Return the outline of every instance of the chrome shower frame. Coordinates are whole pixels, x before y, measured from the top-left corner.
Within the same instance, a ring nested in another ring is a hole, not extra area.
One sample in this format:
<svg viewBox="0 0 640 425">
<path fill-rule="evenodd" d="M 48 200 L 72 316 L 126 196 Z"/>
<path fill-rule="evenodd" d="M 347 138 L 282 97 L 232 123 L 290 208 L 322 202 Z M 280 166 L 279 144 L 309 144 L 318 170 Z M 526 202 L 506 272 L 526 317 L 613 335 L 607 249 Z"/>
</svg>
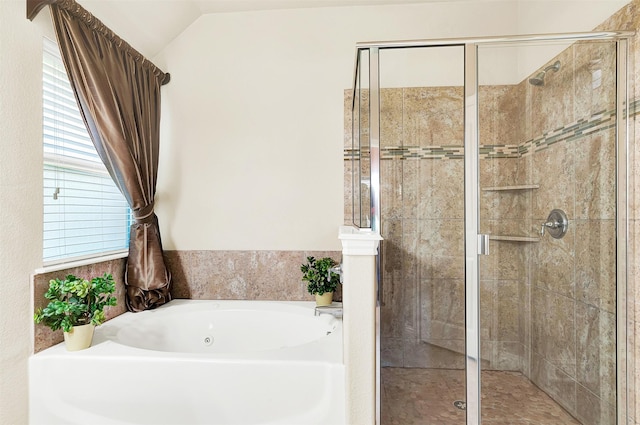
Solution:
<svg viewBox="0 0 640 425">
<path fill-rule="evenodd" d="M 481 253 L 479 246 L 479 159 L 478 46 L 500 46 L 527 43 L 593 41 L 614 41 L 617 47 L 616 80 L 617 87 L 616 100 L 616 231 L 617 242 L 616 263 L 617 289 L 616 339 L 617 349 L 617 424 L 628 424 L 629 398 L 629 375 L 631 371 L 627 354 L 630 350 L 627 332 L 627 292 L 627 266 L 628 232 L 627 213 L 629 126 L 628 96 L 628 39 L 635 34 L 630 31 L 603 31 L 593 32 L 565 33 L 492 37 L 362 42 L 356 45 L 352 112 L 355 105 L 361 51 L 369 51 L 369 134 L 371 170 L 370 175 L 370 209 L 368 216 L 373 231 L 381 234 L 380 187 L 379 160 L 380 154 L 379 51 L 384 49 L 434 47 L 464 47 L 464 116 L 465 208 L 465 322 L 466 332 L 466 408 L 468 425 L 479 425 L 481 421 L 481 390 L 480 345 L 479 257 Z M 378 305 L 376 313 L 377 369 L 376 384 L 376 423 L 380 424 L 380 308 L 382 301 L 382 290 L 381 261 L 377 261 Z"/>
</svg>

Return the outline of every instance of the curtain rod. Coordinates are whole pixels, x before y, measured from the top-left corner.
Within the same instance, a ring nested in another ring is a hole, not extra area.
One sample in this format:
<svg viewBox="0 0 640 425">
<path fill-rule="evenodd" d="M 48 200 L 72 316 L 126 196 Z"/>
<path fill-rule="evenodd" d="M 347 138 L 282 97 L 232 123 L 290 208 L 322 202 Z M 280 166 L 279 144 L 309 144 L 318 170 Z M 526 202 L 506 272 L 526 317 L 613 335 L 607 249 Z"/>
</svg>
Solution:
<svg viewBox="0 0 640 425">
<path fill-rule="evenodd" d="M 93 15 L 74 0 L 26 0 L 26 16 L 31 22 L 45 6 L 54 4 L 70 13 L 95 31 L 100 33 L 129 54 L 137 61 L 147 62 L 151 68 L 161 79 L 161 85 L 167 84 L 170 80 L 170 74 L 166 73 L 161 70 L 128 43 L 116 34 Z"/>
</svg>

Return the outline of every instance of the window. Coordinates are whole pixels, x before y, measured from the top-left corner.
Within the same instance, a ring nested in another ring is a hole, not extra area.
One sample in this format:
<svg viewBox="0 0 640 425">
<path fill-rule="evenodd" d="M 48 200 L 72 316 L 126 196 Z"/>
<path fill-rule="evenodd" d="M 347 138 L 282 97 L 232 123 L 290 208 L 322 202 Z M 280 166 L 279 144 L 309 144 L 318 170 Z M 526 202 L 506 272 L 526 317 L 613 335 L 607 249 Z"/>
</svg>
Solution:
<svg viewBox="0 0 640 425">
<path fill-rule="evenodd" d="M 131 211 L 125 199 L 113 182 L 95 150 L 80 113 L 56 44 L 45 38 L 43 52 L 43 93 L 44 211 L 43 260 L 46 265 L 114 253 L 128 248 L 128 235 L 131 222 Z"/>
</svg>

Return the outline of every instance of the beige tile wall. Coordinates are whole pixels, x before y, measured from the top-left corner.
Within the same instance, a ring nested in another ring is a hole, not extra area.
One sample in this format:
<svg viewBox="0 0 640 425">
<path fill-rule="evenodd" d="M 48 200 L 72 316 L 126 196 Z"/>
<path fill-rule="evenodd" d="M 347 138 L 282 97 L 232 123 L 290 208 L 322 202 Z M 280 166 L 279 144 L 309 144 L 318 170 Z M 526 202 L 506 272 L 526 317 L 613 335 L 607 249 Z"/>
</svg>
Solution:
<svg viewBox="0 0 640 425">
<path fill-rule="evenodd" d="M 200 251 L 164 251 L 167 265 L 172 274 L 172 294 L 173 298 L 198 299 L 251 299 L 303 301 L 315 299 L 306 291 L 306 285 L 302 281 L 300 267 L 306 261 L 306 256 L 313 256 L 317 258 L 330 257 L 340 262 L 342 252 L 334 251 L 220 251 L 202 250 Z M 334 296 L 334 300 L 341 300 L 340 288 Z"/>
<path fill-rule="evenodd" d="M 615 424 L 616 381 L 615 264 L 616 249 L 615 226 L 615 134 L 613 129 L 604 130 L 562 141 L 521 157 L 532 183 L 540 184 L 540 189 L 531 192 L 531 209 L 525 210 L 534 225 L 542 222 L 552 208 L 561 208 L 569 215 L 570 227 L 566 236 L 559 240 L 545 236 L 540 243 L 530 245 L 526 251 L 528 276 L 527 287 L 531 320 L 525 320 L 525 374 L 584 424 Z M 548 63 L 560 59 L 563 69 L 547 78 L 543 87 L 535 87 L 528 84 L 513 89 L 525 94 L 524 117 L 527 123 L 525 138 L 534 138 L 575 124 L 615 108 L 615 47 L 610 43 L 576 43 Z M 602 69 L 601 84 L 593 84 L 593 68 Z"/>
<path fill-rule="evenodd" d="M 108 273 L 112 275 L 116 283 L 116 290 L 115 294 L 117 301 L 117 305 L 112 307 L 105 307 L 105 314 L 108 320 L 121 314 L 126 311 L 124 282 L 125 264 L 126 259 L 113 260 L 52 272 L 33 275 L 34 310 L 38 308 L 44 308 L 49 302 L 43 297 L 49 287 L 49 281 L 58 278 L 62 279 L 69 274 L 88 279 Z M 53 332 L 47 327 L 41 324 L 34 324 L 34 352 L 36 353 L 63 341 L 63 334 L 61 330 Z"/>
<path fill-rule="evenodd" d="M 421 367 L 463 367 L 464 339 L 464 221 L 464 171 L 462 159 L 422 158 L 398 158 L 381 160 L 381 202 L 383 245 L 382 363 L 388 366 Z M 461 87 L 381 89 L 381 148 L 388 149 L 413 147 L 462 146 L 464 142 L 462 122 L 463 92 Z M 511 250 L 502 249 L 503 253 L 492 256 L 482 287 L 482 302 L 489 307 L 483 310 L 484 366 L 506 370 L 521 370 L 523 347 L 521 333 L 523 326 L 519 313 L 523 303 L 518 284 L 524 268 L 524 254 L 514 255 Z M 506 87 L 482 87 L 482 93 L 489 100 L 483 113 L 491 118 L 491 127 L 500 128 L 499 134 L 505 137 L 506 130 L 495 121 L 495 103 L 504 102 L 508 91 Z M 352 223 L 351 197 L 353 180 L 351 167 L 360 165 L 346 161 L 345 166 L 345 223 Z M 350 93 L 345 91 L 345 149 L 351 148 Z M 498 206 L 508 207 L 503 216 L 520 217 L 512 200 L 491 199 L 493 211 L 504 211 Z M 517 170 L 517 163 L 512 160 L 505 163 Z M 504 222 L 495 220 L 495 226 L 504 226 Z M 492 167 L 502 160 L 485 163 Z"/>
</svg>

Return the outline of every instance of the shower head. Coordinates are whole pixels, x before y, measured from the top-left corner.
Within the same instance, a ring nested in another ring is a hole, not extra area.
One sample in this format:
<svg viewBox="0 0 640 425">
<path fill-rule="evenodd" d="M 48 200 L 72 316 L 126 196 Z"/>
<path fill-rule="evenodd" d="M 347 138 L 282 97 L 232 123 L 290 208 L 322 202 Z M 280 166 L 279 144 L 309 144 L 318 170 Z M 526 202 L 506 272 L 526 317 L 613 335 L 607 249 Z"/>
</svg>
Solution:
<svg viewBox="0 0 640 425">
<path fill-rule="evenodd" d="M 557 72 L 561 67 L 560 61 L 556 61 L 556 62 L 548 66 L 543 70 L 539 72 L 533 77 L 529 79 L 529 83 L 535 86 L 544 86 L 544 79 L 547 72 L 553 70 L 551 71 Z"/>
<path fill-rule="evenodd" d="M 529 83 L 535 86 L 542 86 L 544 85 L 544 81 L 545 71 L 541 71 L 538 73 L 533 77 L 529 79 Z"/>
</svg>

